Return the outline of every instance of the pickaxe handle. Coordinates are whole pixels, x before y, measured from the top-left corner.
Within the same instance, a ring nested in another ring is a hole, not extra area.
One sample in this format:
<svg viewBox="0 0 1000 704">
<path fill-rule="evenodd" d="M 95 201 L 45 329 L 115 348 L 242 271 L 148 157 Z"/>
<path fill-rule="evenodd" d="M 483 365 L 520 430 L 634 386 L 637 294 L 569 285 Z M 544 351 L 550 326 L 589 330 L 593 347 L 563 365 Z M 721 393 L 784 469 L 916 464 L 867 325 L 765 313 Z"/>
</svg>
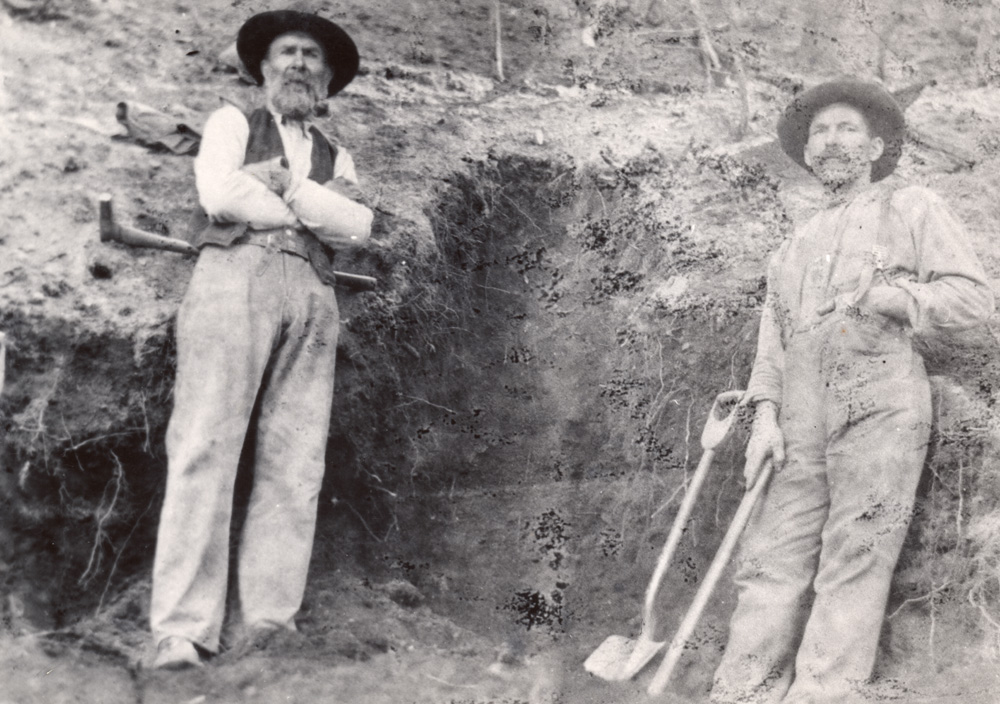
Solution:
<svg viewBox="0 0 1000 704">
<path fill-rule="evenodd" d="M 100 238 L 102 242 L 113 241 L 132 246 L 153 248 L 185 254 L 198 254 L 198 249 L 184 240 L 164 236 L 116 223 L 113 215 L 112 198 L 110 194 L 102 194 L 99 199 L 99 214 Z M 335 271 L 336 283 L 355 290 L 375 290 L 378 281 L 373 277 L 357 274 Z"/>
<path fill-rule="evenodd" d="M 377 283 L 377 279 L 369 276 L 338 271 L 333 271 L 337 284 L 354 290 L 363 291 L 375 290 Z"/>
<path fill-rule="evenodd" d="M 115 241 L 132 246 L 147 247 L 187 254 L 197 254 L 198 250 L 188 242 L 178 239 L 159 235 L 135 228 L 121 225 L 115 222 L 112 207 L 112 197 L 108 194 L 102 194 L 99 200 L 99 210 L 100 238 L 102 242 Z"/>
</svg>

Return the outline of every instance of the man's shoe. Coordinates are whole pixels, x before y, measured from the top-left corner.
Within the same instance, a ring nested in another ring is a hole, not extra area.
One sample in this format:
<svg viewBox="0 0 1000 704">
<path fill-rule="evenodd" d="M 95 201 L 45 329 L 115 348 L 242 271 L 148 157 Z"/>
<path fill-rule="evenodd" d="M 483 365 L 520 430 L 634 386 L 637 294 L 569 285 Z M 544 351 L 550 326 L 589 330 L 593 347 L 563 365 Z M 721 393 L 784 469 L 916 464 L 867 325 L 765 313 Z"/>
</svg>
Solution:
<svg viewBox="0 0 1000 704">
<path fill-rule="evenodd" d="M 202 666 L 201 659 L 197 650 L 192 642 L 179 636 L 168 636 L 158 643 L 157 654 L 153 663 L 153 669 L 178 670 Z"/>
</svg>

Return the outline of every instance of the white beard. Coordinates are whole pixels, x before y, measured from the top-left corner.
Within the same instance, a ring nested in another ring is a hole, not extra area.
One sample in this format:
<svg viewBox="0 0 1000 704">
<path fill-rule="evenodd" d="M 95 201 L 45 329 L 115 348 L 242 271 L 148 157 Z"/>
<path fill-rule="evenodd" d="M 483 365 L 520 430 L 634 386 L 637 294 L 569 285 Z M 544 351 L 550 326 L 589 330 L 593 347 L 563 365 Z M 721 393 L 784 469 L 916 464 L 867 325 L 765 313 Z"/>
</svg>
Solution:
<svg viewBox="0 0 1000 704">
<path fill-rule="evenodd" d="M 318 100 L 316 93 L 311 86 L 306 86 L 302 84 L 295 83 L 291 84 L 283 84 L 271 94 L 271 102 L 274 108 L 282 115 L 296 119 L 301 120 L 311 115 Z"/>
<path fill-rule="evenodd" d="M 286 71 L 285 75 L 268 82 L 270 86 L 268 94 L 271 104 L 278 113 L 293 119 L 302 120 L 314 114 L 316 105 L 320 103 L 325 92 L 325 86 L 318 85 L 322 78 L 307 73 L 293 72 Z"/>
</svg>

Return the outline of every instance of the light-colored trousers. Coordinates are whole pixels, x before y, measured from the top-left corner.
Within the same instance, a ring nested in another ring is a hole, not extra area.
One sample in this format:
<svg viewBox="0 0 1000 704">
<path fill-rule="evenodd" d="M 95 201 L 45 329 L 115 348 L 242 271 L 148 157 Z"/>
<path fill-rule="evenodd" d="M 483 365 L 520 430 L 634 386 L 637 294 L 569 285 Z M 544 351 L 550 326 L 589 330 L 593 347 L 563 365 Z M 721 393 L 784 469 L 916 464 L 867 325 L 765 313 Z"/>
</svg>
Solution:
<svg viewBox="0 0 1000 704">
<path fill-rule="evenodd" d="M 339 313 L 333 289 L 321 283 L 306 259 L 252 245 L 238 245 L 227 248 L 204 247 L 177 318 L 177 365 L 173 410 L 167 433 L 168 475 L 155 555 L 150 618 L 155 642 L 172 635 L 185 638 L 214 653 L 218 648 L 227 595 L 230 527 L 237 466 L 256 400 L 260 401 L 251 495 L 239 545 L 237 569 L 242 620 L 245 624 L 294 628 L 293 618 L 301 605 L 312 548 L 318 497 L 322 480 L 333 391 Z"/>
<path fill-rule="evenodd" d="M 792 337 L 786 347 L 780 424 L 784 433 L 787 457 L 785 467 L 773 476 L 744 534 L 735 579 L 739 591 L 725 654 L 714 678 L 713 702 L 811 704 L 862 701 L 865 684 L 872 674 L 892 575 L 908 529 L 928 441 L 931 416 L 929 387 L 921 360 L 903 333 L 881 330 L 873 323 L 844 319 Z"/>
</svg>

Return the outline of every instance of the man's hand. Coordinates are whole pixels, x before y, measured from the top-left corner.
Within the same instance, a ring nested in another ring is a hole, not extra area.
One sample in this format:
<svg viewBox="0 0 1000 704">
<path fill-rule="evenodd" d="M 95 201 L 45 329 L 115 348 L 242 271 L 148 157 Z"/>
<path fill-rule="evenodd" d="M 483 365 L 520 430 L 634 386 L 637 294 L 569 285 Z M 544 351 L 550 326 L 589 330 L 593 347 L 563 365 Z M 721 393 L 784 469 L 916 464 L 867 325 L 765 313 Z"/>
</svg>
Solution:
<svg viewBox="0 0 1000 704">
<path fill-rule="evenodd" d="M 362 190 L 355 184 L 341 177 L 327 182 L 326 187 L 349 199 L 363 204 L 367 204 L 366 198 Z"/>
<path fill-rule="evenodd" d="M 859 305 L 872 311 L 893 319 L 899 322 L 908 322 L 910 294 L 898 287 L 887 285 L 878 285 L 872 287 L 859 303 Z"/>
<path fill-rule="evenodd" d="M 291 173 L 287 167 L 287 160 L 283 157 L 277 157 L 271 160 L 243 166 L 242 170 L 258 179 L 277 195 L 281 196 L 287 191 L 291 184 Z"/>
<path fill-rule="evenodd" d="M 869 311 L 894 319 L 899 322 L 907 322 L 909 318 L 909 308 L 910 294 L 900 288 L 884 284 L 880 284 L 869 289 L 856 305 Z M 851 298 L 853 294 L 844 294 L 836 298 L 831 299 L 817 308 L 816 315 L 822 317 L 838 309 L 842 309 L 851 305 Z"/>
<path fill-rule="evenodd" d="M 777 420 L 777 407 L 772 401 L 761 401 L 756 406 L 755 415 L 745 455 L 746 461 L 744 472 L 746 486 L 748 490 L 754 485 L 765 461 L 770 457 L 773 461 L 775 471 L 779 471 L 785 460 L 784 437 Z"/>
</svg>

